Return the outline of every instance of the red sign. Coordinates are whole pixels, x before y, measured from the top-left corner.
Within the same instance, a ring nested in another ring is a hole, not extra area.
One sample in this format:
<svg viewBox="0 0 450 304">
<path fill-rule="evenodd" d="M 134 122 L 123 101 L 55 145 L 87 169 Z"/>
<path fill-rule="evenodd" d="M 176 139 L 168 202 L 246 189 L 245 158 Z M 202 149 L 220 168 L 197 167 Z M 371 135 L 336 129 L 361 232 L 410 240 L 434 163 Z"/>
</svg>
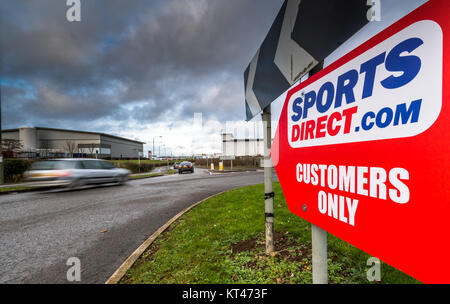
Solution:
<svg viewBox="0 0 450 304">
<path fill-rule="evenodd" d="M 450 224 L 450 82 L 450 8 L 446 0 L 431 0 L 342 58 L 288 92 L 272 149 L 272 158 L 290 210 L 297 215 L 419 280 L 428 283 L 450 283 Z"/>
</svg>

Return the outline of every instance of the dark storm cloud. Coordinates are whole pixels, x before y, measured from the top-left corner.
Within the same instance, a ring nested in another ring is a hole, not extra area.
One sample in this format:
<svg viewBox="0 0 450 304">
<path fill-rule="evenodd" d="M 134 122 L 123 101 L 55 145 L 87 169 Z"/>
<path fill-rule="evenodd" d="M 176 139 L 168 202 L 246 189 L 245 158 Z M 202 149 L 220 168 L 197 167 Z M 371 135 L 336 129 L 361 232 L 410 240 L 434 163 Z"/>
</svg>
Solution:
<svg viewBox="0 0 450 304">
<path fill-rule="evenodd" d="M 122 125 L 131 120 L 146 123 L 162 120 L 168 121 L 192 117 L 194 112 L 203 112 L 203 116 L 212 116 L 225 120 L 244 118 L 242 72 L 264 37 L 283 0 L 107 0 L 82 0 L 82 22 L 66 22 L 66 1 L 56 0 L 50 1 L 8 0 L 1 3 L 0 34 L 2 96 L 4 104 L 4 123 L 10 127 L 24 124 L 45 125 L 58 122 L 63 127 L 72 127 L 84 120 L 105 122 L 110 120 Z"/>
</svg>

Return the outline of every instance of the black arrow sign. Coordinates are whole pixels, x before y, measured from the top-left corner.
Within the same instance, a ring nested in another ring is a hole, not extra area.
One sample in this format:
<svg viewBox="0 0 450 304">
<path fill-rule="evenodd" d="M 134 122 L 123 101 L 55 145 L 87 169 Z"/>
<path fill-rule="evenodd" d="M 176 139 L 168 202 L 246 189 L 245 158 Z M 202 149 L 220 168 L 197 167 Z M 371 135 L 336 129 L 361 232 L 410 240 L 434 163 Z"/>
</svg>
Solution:
<svg viewBox="0 0 450 304">
<path fill-rule="evenodd" d="M 298 80 L 334 51 L 338 47 L 369 22 L 367 18 L 367 12 L 370 7 L 366 4 L 368 0 L 286 0 L 283 5 L 261 46 L 247 68 L 244 74 L 246 105 L 246 119 L 250 120 L 270 104 Z"/>
</svg>

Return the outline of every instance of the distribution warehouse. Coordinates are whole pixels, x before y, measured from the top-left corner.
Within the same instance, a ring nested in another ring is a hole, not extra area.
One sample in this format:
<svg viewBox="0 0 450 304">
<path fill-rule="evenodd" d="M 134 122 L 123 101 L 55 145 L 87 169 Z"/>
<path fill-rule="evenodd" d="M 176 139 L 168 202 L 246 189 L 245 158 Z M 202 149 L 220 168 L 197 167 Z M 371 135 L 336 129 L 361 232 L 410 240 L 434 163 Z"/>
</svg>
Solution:
<svg viewBox="0 0 450 304">
<path fill-rule="evenodd" d="M 36 127 L 22 127 L 17 129 L 3 130 L 2 139 L 16 141 L 20 144 L 20 151 L 15 151 L 23 156 L 32 157 L 84 157 L 95 156 L 101 158 L 136 158 L 143 155 L 143 142 L 97 132 L 91 132 L 59 129 Z"/>
</svg>

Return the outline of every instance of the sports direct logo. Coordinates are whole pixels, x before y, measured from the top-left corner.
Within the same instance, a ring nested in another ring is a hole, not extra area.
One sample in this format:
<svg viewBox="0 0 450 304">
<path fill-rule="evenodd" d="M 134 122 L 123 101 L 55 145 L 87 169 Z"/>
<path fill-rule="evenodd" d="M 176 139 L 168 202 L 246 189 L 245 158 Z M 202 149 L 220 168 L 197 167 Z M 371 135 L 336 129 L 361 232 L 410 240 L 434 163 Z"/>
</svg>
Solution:
<svg viewBox="0 0 450 304">
<path fill-rule="evenodd" d="M 418 22 L 410 26 L 292 95 L 288 105 L 288 139 L 291 147 L 296 148 L 407 137 L 414 136 L 426 131 L 438 118 L 442 105 L 442 84 L 443 38 L 442 30 L 436 22 L 426 20 Z"/>
</svg>

